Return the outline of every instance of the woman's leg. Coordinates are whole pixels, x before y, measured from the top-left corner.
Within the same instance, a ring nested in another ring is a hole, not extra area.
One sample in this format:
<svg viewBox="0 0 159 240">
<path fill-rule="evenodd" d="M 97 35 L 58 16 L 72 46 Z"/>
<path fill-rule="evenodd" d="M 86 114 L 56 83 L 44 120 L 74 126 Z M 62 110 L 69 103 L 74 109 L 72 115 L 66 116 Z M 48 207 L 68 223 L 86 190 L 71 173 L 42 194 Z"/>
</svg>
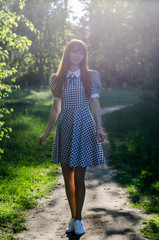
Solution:
<svg viewBox="0 0 159 240">
<path fill-rule="evenodd" d="M 81 215 L 84 201 L 85 195 L 85 186 L 84 177 L 85 179 L 86 166 L 85 168 L 81 167 L 75 167 L 74 177 L 75 185 L 75 196 L 76 210 L 76 214 L 75 219 L 77 220 L 81 220 L 82 216 Z"/>
<path fill-rule="evenodd" d="M 76 206 L 75 195 L 75 191 L 74 174 L 74 168 L 72 168 L 67 165 L 65 165 L 61 164 L 62 171 L 64 179 L 65 184 L 65 188 L 66 194 L 69 204 L 72 216 L 72 218 L 76 219 L 75 218 L 76 214 Z"/>
</svg>

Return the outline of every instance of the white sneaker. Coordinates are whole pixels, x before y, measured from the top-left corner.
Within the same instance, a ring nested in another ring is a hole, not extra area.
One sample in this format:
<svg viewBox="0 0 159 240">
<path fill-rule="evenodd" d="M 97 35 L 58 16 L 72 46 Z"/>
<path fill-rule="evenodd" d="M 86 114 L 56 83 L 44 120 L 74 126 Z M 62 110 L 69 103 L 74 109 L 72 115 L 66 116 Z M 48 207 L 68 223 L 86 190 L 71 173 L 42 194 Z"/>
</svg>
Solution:
<svg viewBox="0 0 159 240">
<path fill-rule="evenodd" d="M 68 228 L 66 229 L 66 233 L 70 233 L 74 231 L 74 225 L 75 219 L 71 218 L 69 221 Z"/>
<path fill-rule="evenodd" d="M 76 220 L 74 223 L 74 230 L 76 235 L 81 235 L 85 233 L 84 227 L 82 221 L 80 220 Z"/>
</svg>

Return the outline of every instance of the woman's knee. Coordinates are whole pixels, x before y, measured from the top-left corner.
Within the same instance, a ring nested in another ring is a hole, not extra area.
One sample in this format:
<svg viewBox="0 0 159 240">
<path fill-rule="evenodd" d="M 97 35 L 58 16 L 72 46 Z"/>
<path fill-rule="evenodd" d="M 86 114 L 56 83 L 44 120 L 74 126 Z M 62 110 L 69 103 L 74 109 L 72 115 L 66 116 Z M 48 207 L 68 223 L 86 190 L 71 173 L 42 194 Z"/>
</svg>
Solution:
<svg viewBox="0 0 159 240">
<path fill-rule="evenodd" d="M 86 168 L 77 168 L 76 170 L 75 168 L 75 173 L 74 178 L 75 184 L 76 186 L 83 185 L 84 185 L 84 181 Z"/>
<path fill-rule="evenodd" d="M 84 177 L 82 180 L 81 178 L 76 176 L 74 180 L 76 188 L 80 186 L 83 186 L 84 184 Z"/>
<path fill-rule="evenodd" d="M 65 183 L 65 185 L 69 185 L 73 183 L 71 182 L 74 181 L 74 169 L 69 167 L 70 166 L 65 165 L 61 165 L 63 175 Z"/>
<path fill-rule="evenodd" d="M 70 186 L 71 188 L 73 184 L 74 186 L 74 178 L 69 176 L 65 176 L 64 178 L 65 186 L 69 188 Z"/>
</svg>

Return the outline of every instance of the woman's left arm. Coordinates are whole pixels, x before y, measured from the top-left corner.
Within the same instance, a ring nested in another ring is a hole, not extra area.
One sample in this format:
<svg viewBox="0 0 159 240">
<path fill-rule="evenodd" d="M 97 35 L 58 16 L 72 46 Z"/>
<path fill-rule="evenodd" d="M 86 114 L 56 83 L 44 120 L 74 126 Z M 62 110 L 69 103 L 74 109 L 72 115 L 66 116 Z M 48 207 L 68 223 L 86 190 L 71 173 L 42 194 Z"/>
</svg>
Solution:
<svg viewBox="0 0 159 240">
<path fill-rule="evenodd" d="M 101 126 L 101 115 L 100 106 L 98 98 L 91 98 L 90 105 L 91 103 L 91 110 L 94 120 L 96 124 L 96 127 L 97 131 L 96 129 L 97 137 L 99 142 L 103 142 L 105 137 L 104 133 Z"/>
</svg>

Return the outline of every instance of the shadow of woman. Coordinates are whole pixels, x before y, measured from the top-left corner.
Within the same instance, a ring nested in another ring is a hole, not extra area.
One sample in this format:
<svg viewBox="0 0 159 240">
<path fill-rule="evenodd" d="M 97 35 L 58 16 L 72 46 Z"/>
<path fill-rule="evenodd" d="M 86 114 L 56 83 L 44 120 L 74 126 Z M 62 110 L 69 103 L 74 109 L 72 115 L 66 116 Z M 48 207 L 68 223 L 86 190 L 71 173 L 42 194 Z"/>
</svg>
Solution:
<svg viewBox="0 0 159 240">
<path fill-rule="evenodd" d="M 66 233 L 66 237 L 70 240 L 78 240 L 83 236 L 81 235 L 77 235 L 74 233 Z"/>
</svg>

